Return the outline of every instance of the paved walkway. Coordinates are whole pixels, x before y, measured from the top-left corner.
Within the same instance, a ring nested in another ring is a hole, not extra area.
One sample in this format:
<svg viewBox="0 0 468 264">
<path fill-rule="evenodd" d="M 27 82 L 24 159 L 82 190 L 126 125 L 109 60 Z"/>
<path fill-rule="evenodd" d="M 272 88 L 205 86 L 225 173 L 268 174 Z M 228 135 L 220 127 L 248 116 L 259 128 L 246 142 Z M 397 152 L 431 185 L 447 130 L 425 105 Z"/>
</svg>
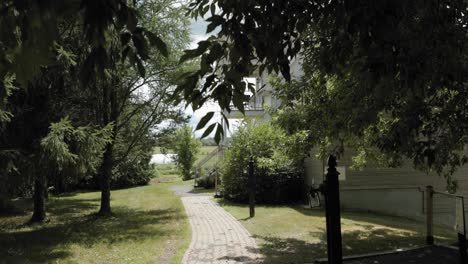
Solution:
<svg viewBox="0 0 468 264">
<path fill-rule="evenodd" d="M 191 189 L 183 186 L 174 187 L 174 192 L 180 195 L 187 213 L 192 229 L 192 241 L 187 251 L 184 256 L 182 263 L 187 264 L 224 263 L 256 263 L 259 258 L 258 249 L 254 239 L 246 229 L 235 218 L 207 196 L 200 194 L 192 194 L 188 191 Z"/>
</svg>

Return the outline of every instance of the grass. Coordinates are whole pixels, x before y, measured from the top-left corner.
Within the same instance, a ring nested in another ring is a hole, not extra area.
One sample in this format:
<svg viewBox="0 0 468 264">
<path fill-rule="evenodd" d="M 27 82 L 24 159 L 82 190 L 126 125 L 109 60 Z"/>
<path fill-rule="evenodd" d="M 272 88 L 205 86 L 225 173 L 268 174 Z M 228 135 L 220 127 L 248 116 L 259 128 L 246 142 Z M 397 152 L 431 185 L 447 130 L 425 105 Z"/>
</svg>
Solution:
<svg viewBox="0 0 468 264">
<path fill-rule="evenodd" d="M 175 183 L 162 183 L 147 186 L 115 191 L 112 192 L 112 203 L 114 216 L 104 219 L 95 217 L 94 213 L 98 210 L 100 194 L 98 192 L 76 193 L 63 197 L 51 198 L 48 203 L 48 209 L 50 222 L 45 224 L 25 225 L 30 217 L 30 202 L 22 200 L 14 202 L 22 211 L 14 215 L 0 216 L 0 263 L 162 263 L 179 263 L 191 239 L 189 226 L 180 199 L 173 194 L 169 189 Z"/>
<path fill-rule="evenodd" d="M 155 167 L 158 172 L 158 177 L 168 177 L 175 176 L 180 177 L 179 171 L 178 171 L 177 167 L 173 164 L 155 164 Z"/>
<path fill-rule="evenodd" d="M 325 217 L 323 211 L 307 209 L 298 206 L 256 206 L 256 215 L 253 219 L 248 217 L 248 206 L 220 201 L 221 205 L 238 219 L 255 237 L 260 247 L 260 252 L 265 256 L 264 263 L 310 263 L 317 259 L 326 257 L 326 248 Z M 425 245 L 425 227 L 424 223 L 403 218 L 364 213 L 355 213 L 343 212 L 342 220 L 343 255 L 350 255 L 370 253 Z M 452 231 L 436 228 L 436 243 L 454 242 L 456 234 Z"/>
</svg>

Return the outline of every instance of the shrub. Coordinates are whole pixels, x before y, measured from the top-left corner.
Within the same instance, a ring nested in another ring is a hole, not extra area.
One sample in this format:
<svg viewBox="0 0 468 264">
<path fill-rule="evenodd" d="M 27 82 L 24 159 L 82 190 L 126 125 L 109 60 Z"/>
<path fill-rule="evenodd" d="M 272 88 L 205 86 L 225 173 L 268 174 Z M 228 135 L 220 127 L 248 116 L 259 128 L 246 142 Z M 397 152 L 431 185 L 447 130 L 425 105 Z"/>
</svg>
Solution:
<svg viewBox="0 0 468 264">
<path fill-rule="evenodd" d="M 123 162 L 117 166 L 117 168 L 113 171 L 113 175 L 111 179 L 111 187 L 114 189 L 126 188 L 136 186 L 147 185 L 149 182 L 154 171 L 150 165 L 144 159 L 142 163 L 130 162 Z"/>
<path fill-rule="evenodd" d="M 195 185 L 199 187 L 202 187 L 206 189 L 211 189 L 215 187 L 215 178 L 219 172 L 219 168 L 215 166 L 215 167 L 210 168 L 208 169 L 204 169 L 196 179 Z"/>
<path fill-rule="evenodd" d="M 303 175 L 302 170 L 303 152 L 299 151 L 304 137 L 300 134 L 287 137 L 281 129 L 270 124 L 262 123 L 258 123 L 250 121 L 241 126 L 232 139 L 232 143 L 226 153 L 221 173 L 222 179 L 222 187 L 223 195 L 228 199 L 239 202 L 244 202 L 248 201 L 248 178 L 247 174 L 248 160 L 251 155 L 254 159 L 254 170 L 257 178 L 256 193 L 256 200 L 261 203 L 276 203 L 296 201 L 300 199 L 303 191 Z"/>
<path fill-rule="evenodd" d="M 292 169 L 285 169 L 275 172 L 269 172 L 268 170 L 257 168 L 255 172 L 256 180 L 256 196 L 255 198 L 257 203 L 284 203 L 300 201 L 303 197 L 304 187 L 304 181 L 302 172 L 300 170 Z M 225 198 L 237 202 L 245 203 L 248 202 L 249 195 L 248 190 L 248 174 L 245 172 L 241 174 L 237 180 L 239 185 L 229 193 L 224 193 Z"/>
</svg>

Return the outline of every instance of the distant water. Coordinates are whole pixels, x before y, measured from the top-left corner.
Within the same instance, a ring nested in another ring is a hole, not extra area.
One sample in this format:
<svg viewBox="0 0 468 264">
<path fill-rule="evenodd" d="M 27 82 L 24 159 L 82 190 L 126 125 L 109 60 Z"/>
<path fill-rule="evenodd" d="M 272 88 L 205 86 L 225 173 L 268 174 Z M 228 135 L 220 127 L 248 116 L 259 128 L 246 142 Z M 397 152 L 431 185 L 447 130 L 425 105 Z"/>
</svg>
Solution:
<svg viewBox="0 0 468 264">
<path fill-rule="evenodd" d="M 150 159 L 150 164 L 174 164 L 173 157 L 177 156 L 175 155 L 177 154 L 153 154 L 151 160 Z"/>
</svg>

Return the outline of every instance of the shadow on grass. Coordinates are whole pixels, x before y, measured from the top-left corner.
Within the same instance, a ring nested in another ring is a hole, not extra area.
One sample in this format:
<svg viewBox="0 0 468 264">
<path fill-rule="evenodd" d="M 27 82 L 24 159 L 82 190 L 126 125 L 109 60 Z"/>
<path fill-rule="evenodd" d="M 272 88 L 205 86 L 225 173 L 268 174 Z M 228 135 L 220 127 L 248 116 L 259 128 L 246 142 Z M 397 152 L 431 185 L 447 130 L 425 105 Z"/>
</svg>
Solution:
<svg viewBox="0 0 468 264">
<path fill-rule="evenodd" d="M 391 228 L 400 229 L 409 236 L 417 236 L 421 239 L 420 243 L 422 246 L 425 241 L 426 223 L 423 221 L 400 216 L 396 216 L 371 212 L 347 211 L 346 210 L 341 212 L 341 218 L 344 220 L 350 220 L 354 221 L 353 225 L 369 231 L 370 230 L 374 229 L 374 225 L 380 225 Z M 436 238 L 436 243 L 443 244 L 452 243 L 456 238 L 456 232 L 454 232 L 452 228 L 446 226 L 434 225 L 434 230 Z M 292 206 L 295 210 L 305 215 L 312 216 L 321 216 L 325 217 L 325 214 L 323 210 L 312 209 L 308 209 L 297 206 Z"/>
<path fill-rule="evenodd" d="M 313 243 L 293 238 L 283 238 L 258 236 L 254 237 L 260 242 L 260 252 L 263 256 L 262 263 L 312 263 L 316 260 L 327 257 L 327 251 L 325 229 L 323 232 L 311 232 L 310 236 L 319 238 L 319 242 Z M 421 245 L 421 237 L 416 235 L 412 236 L 411 235 L 395 234 L 392 230 L 382 229 L 367 231 L 357 231 L 347 232 L 343 234 L 343 255 L 346 256 L 382 252 L 404 247 L 408 248 Z"/>
<path fill-rule="evenodd" d="M 344 255 L 355 255 L 393 250 L 400 248 L 410 248 L 425 245 L 425 226 L 424 222 L 412 220 L 406 218 L 369 213 L 351 212 L 342 212 L 343 248 Z M 326 257 L 326 244 L 325 215 L 323 210 L 303 208 L 299 205 L 258 205 L 259 208 L 267 209 L 263 213 L 269 212 L 268 209 L 280 209 L 284 208 L 291 209 L 305 216 L 303 221 L 317 221 L 322 218 L 323 223 L 317 223 L 313 225 L 313 232 L 309 232 L 307 236 L 297 236 L 293 233 L 287 236 L 274 233 L 268 236 L 259 235 L 255 236 L 260 247 L 260 252 L 265 258 L 263 263 L 311 263 L 317 259 Z M 455 237 L 450 237 L 450 232 L 443 231 L 441 236 L 436 239 L 439 243 L 448 243 Z M 220 205 L 239 207 L 248 212 L 248 205 L 219 200 Z M 274 210 L 279 221 L 288 221 L 289 214 L 287 210 L 281 215 L 280 210 Z M 251 218 L 238 219 L 243 222 Z M 287 230 L 281 230 L 280 233 L 285 234 Z"/>
<path fill-rule="evenodd" d="M 12 223 L 5 223 L 4 219 L 0 218 L 0 263 L 53 263 L 72 254 L 69 250 L 69 246 L 73 244 L 82 247 L 91 248 L 97 244 L 106 244 L 110 246 L 115 243 L 123 243 L 129 241 L 141 241 L 156 236 L 163 236 L 167 231 L 159 229 L 152 224 L 170 222 L 176 218 L 183 217 L 175 210 L 170 209 L 162 210 L 137 210 L 126 207 L 113 207 L 114 216 L 105 219 L 96 217 L 94 213 L 98 210 L 98 199 L 57 199 L 50 203 L 48 211 L 52 219 L 50 223 L 24 226 L 24 220 L 28 220 L 29 214 L 16 221 L 16 226 L 12 226 Z"/>
</svg>

